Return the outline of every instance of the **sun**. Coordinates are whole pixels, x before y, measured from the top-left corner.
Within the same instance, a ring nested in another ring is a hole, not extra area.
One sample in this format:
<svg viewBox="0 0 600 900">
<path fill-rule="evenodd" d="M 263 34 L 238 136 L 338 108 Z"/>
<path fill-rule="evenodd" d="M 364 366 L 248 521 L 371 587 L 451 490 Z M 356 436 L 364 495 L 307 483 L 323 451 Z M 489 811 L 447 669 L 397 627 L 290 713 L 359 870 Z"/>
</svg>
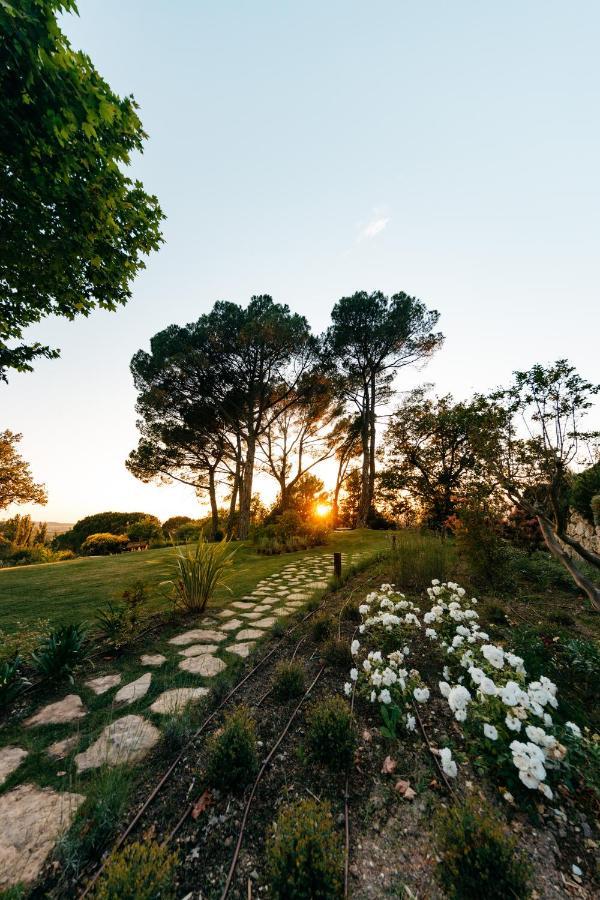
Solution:
<svg viewBox="0 0 600 900">
<path fill-rule="evenodd" d="M 327 503 L 321 503 L 316 503 L 315 509 L 315 515 L 322 518 L 328 516 L 331 512 L 331 505 Z"/>
</svg>

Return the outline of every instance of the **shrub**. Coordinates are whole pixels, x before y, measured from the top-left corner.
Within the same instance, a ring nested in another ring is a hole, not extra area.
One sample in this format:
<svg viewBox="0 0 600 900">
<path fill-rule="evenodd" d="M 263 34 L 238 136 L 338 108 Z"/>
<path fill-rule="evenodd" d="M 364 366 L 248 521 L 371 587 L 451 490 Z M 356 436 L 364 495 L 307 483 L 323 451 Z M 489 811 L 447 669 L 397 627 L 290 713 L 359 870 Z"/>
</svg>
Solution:
<svg viewBox="0 0 600 900">
<path fill-rule="evenodd" d="M 453 568 L 454 560 L 454 551 L 452 542 L 433 532 L 421 532 L 409 529 L 402 529 L 395 534 L 390 557 L 391 581 L 401 590 L 423 591 L 434 578 L 445 581 Z"/>
<path fill-rule="evenodd" d="M 208 755 L 206 769 L 206 779 L 211 786 L 222 791 L 238 791 L 247 785 L 258 769 L 258 763 L 254 723 L 245 707 L 239 707 L 226 718 L 222 729 L 208 740 Z"/>
<path fill-rule="evenodd" d="M 21 675 L 21 670 L 22 661 L 20 657 L 16 655 L 12 660 L 0 664 L 0 712 L 6 710 L 11 703 L 18 697 L 30 683 Z"/>
<path fill-rule="evenodd" d="M 493 603 L 489 603 L 486 607 L 487 618 L 491 623 L 499 625 L 506 624 L 507 621 L 504 609 L 500 604 Z"/>
<path fill-rule="evenodd" d="M 133 643 L 139 636 L 147 618 L 147 610 L 148 596 L 145 583 L 139 580 L 132 583 L 122 594 L 122 602 L 117 605 L 109 602 L 104 610 L 100 611 L 95 618 L 99 634 L 113 649 L 118 650 Z"/>
<path fill-rule="evenodd" d="M 335 830 L 332 815 L 328 804 L 306 799 L 286 807 L 279 813 L 277 824 L 267 845 L 267 860 L 271 892 L 275 900 L 311 900 L 316 897 L 322 900 L 337 900 L 343 896 L 343 870 L 344 860 L 342 842 Z"/>
<path fill-rule="evenodd" d="M 273 694 L 276 699 L 284 701 L 298 697 L 305 691 L 305 676 L 303 666 L 298 662 L 294 662 L 282 661 L 276 666 L 273 685 Z"/>
<path fill-rule="evenodd" d="M 501 535 L 501 522 L 495 511 L 486 504 L 474 504 L 461 507 L 459 526 L 456 531 L 456 539 L 458 546 L 468 561 L 472 576 L 478 585 L 501 591 L 508 591 L 514 587 L 515 580 L 511 564 L 512 558 L 512 547 Z"/>
<path fill-rule="evenodd" d="M 165 847 L 154 841 L 141 843 L 135 842 L 112 854 L 107 863 L 103 874 L 98 883 L 93 895 L 96 900 L 170 900 L 176 896 L 172 878 L 178 861 L 177 853 L 172 853 Z"/>
<path fill-rule="evenodd" d="M 509 558 L 509 563 L 513 579 L 518 578 L 524 579 L 530 582 L 539 590 L 545 590 L 555 588 L 577 594 L 578 589 L 566 569 L 546 551 L 536 551 L 529 554 L 513 549 Z"/>
<path fill-rule="evenodd" d="M 60 550 L 55 553 L 54 558 L 57 561 L 67 561 L 76 558 L 76 553 L 72 550 L 66 549 L 64 550 Z"/>
<path fill-rule="evenodd" d="M 53 547 L 58 550 L 67 549 L 78 551 L 85 540 L 92 535 L 109 533 L 115 535 L 124 535 L 135 521 L 148 518 L 148 514 L 143 512 L 104 512 L 85 517 L 77 522 L 71 530 L 58 535 L 53 539 Z"/>
<path fill-rule="evenodd" d="M 594 520 L 592 503 L 594 497 L 600 493 L 600 461 L 574 476 L 571 489 L 570 504 L 577 512 L 591 524 Z"/>
<path fill-rule="evenodd" d="M 482 897 L 501 900 L 507 897 L 526 898 L 530 896 L 529 881 L 529 867 L 518 854 L 516 840 L 507 834 L 499 820 L 489 811 L 478 809 L 472 800 L 438 813 L 435 829 L 439 852 L 442 859 L 439 869 L 440 880 L 450 900 L 478 900 Z"/>
<path fill-rule="evenodd" d="M 218 586 L 224 584 L 224 576 L 227 568 L 231 566 L 235 551 L 230 550 L 228 542 L 212 543 L 200 540 L 194 548 L 188 547 L 178 550 L 175 565 L 175 578 L 169 582 L 173 589 L 173 601 L 176 607 L 187 612 L 202 612 Z"/>
<path fill-rule="evenodd" d="M 351 710 L 347 703 L 339 697 L 333 697 L 319 702 L 312 706 L 307 715 L 307 749 L 312 759 L 333 771 L 340 771 L 348 768 L 352 762 L 356 745 L 356 733 Z"/>
<path fill-rule="evenodd" d="M 312 637 L 315 642 L 319 643 L 329 638 L 333 630 L 333 624 L 331 618 L 326 615 L 319 615 L 314 618 L 311 628 Z"/>
<path fill-rule="evenodd" d="M 353 664 L 353 659 L 348 642 L 342 639 L 332 638 L 323 646 L 323 655 L 325 659 L 331 666 L 347 670 L 351 668 Z"/>
<path fill-rule="evenodd" d="M 127 530 L 127 534 L 130 541 L 141 542 L 148 542 L 154 539 L 162 539 L 162 530 L 159 519 L 151 514 L 131 524 Z"/>
<path fill-rule="evenodd" d="M 42 678 L 52 681 L 57 681 L 67 678 L 72 684 L 74 669 L 86 659 L 88 650 L 87 632 L 83 624 L 61 626 L 48 634 L 36 652 L 32 653 L 32 661 L 37 672 Z"/>
<path fill-rule="evenodd" d="M 359 604 L 353 601 L 347 603 L 343 608 L 341 614 L 342 620 L 351 622 L 357 624 L 361 622 L 361 616 L 359 610 Z"/>
<path fill-rule="evenodd" d="M 107 555 L 120 553 L 130 541 L 126 535 L 115 535 L 108 533 L 98 533 L 89 536 L 83 542 L 81 546 L 81 553 L 84 555 Z"/>
<path fill-rule="evenodd" d="M 183 515 L 173 516 L 164 521 L 162 527 L 163 532 L 166 537 L 171 537 L 180 527 L 192 522 L 191 517 Z"/>
<path fill-rule="evenodd" d="M 161 723 L 161 740 L 160 749 L 164 756 L 169 757 L 177 754 L 191 739 L 194 733 L 194 729 L 188 713 L 184 712 L 184 714 L 177 714 L 169 715 L 164 722 Z"/>
</svg>

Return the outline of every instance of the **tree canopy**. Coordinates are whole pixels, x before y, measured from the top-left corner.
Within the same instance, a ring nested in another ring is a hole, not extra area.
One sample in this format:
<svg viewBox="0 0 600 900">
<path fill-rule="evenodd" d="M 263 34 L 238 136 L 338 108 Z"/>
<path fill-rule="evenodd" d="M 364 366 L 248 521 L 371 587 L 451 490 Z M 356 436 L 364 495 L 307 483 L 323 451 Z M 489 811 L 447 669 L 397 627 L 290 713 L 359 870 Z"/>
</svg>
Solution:
<svg viewBox="0 0 600 900">
<path fill-rule="evenodd" d="M 23 436 L 7 430 L 0 432 L 0 510 L 5 509 L 12 504 L 34 503 L 44 505 L 47 501 L 47 494 L 43 485 L 34 482 L 29 465 L 17 451 L 17 445 Z"/>
<path fill-rule="evenodd" d="M 160 222 L 163 217 L 157 199 L 123 173 L 133 152 L 142 152 L 145 136 L 133 97 L 116 96 L 85 53 L 73 50 L 57 24 L 57 13 L 78 11 L 74 0 L 2 0 L 0 12 L 0 234 L 0 380 L 6 380 L 9 369 L 31 370 L 34 359 L 59 355 L 56 349 L 23 339 L 24 329 L 51 314 L 72 318 L 89 314 L 96 306 L 112 311 L 129 300 L 133 278 L 144 265 L 143 256 L 160 247 Z"/>
</svg>

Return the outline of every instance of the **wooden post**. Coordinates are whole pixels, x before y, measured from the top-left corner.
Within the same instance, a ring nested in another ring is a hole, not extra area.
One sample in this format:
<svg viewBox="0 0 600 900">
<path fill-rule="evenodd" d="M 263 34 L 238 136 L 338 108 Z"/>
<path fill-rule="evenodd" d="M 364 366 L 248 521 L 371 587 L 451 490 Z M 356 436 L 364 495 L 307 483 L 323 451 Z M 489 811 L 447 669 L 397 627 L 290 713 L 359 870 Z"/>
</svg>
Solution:
<svg viewBox="0 0 600 900">
<path fill-rule="evenodd" d="M 341 552 L 334 552 L 333 556 L 334 576 L 335 578 L 340 579 L 342 574 L 342 559 Z"/>
<path fill-rule="evenodd" d="M 391 538 L 392 548 L 393 551 L 395 551 L 396 547 L 396 536 L 394 533 Z"/>
</svg>

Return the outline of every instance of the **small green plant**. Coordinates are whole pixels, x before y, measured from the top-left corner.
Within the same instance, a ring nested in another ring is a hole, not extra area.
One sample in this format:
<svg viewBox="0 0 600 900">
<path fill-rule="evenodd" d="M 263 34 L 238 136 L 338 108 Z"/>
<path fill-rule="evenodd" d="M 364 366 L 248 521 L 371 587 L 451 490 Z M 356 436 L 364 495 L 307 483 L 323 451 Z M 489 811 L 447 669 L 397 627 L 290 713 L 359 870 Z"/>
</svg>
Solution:
<svg viewBox="0 0 600 900">
<path fill-rule="evenodd" d="M 343 850 L 341 840 L 335 829 L 329 804 L 304 799 L 286 807 L 279 813 L 277 824 L 267 845 L 267 859 L 271 896 L 277 900 L 339 900 L 343 895 Z"/>
<path fill-rule="evenodd" d="M 146 841 L 142 843 L 135 842 L 112 854 L 107 862 L 104 872 L 95 889 L 93 896 L 96 900 L 170 900 L 176 896 L 173 879 L 178 860 L 177 853 L 172 853 L 165 847 L 154 841 Z"/>
<path fill-rule="evenodd" d="M 222 729 L 209 739 L 207 748 L 208 754 L 206 769 L 206 779 L 210 786 L 223 791 L 239 791 L 248 784 L 258 769 L 258 762 L 254 721 L 244 707 L 239 707 L 226 718 Z"/>
<path fill-rule="evenodd" d="M 323 615 L 316 616 L 311 627 L 311 634 L 313 639 L 316 643 L 320 643 L 329 638 L 333 630 L 333 622 L 329 616 L 322 614 Z"/>
<path fill-rule="evenodd" d="M 316 611 L 319 607 L 321 602 L 319 598 L 315 597 L 311 598 L 306 605 L 306 609 L 308 612 L 312 612 Z"/>
<path fill-rule="evenodd" d="M 331 638 L 325 644 L 323 648 L 323 656 L 329 665 L 333 667 L 348 671 L 353 665 L 353 659 L 348 642 L 345 640 L 337 638 Z"/>
<path fill-rule="evenodd" d="M 401 716 L 401 711 L 399 707 L 395 705 L 386 706 L 385 704 L 380 704 L 380 712 L 383 724 L 380 728 L 381 735 L 389 740 L 395 740 L 397 737 L 397 729 Z"/>
<path fill-rule="evenodd" d="M 139 637 L 147 618 L 148 595 L 145 583 L 138 580 L 126 589 L 121 596 L 121 601 L 117 606 L 110 601 L 106 607 L 97 614 L 95 619 L 99 634 L 115 651 L 130 645 Z"/>
<path fill-rule="evenodd" d="M 0 890 L 0 900 L 24 900 L 26 893 L 25 887 L 21 884 L 17 884 L 5 890 Z"/>
<path fill-rule="evenodd" d="M 312 705 L 307 714 L 307 754 L 315 761 L 334 771 L 346 770 L 352 762 L 356 745 L 356 731 L 351 711 L 347 703 L 339 697 L 332 697 Z"/>
<path fill-rule="evenodd" d="M 305 676 L 303 666 L 298 662 L 281 661 L 277 666 L 274 673 L 273 692 L 274 697 L 281 701 L 286 701 L 300 696 L 304 693 L 305 687 Z"/>
<path fill-rule="evenodd" d="M 487 617 L 491 623 L 498 625 L 505 625 L 507 621 L 504 609 L 500 604 L 494 603 L 489 603 L 486 608 Z"/>
<path fill-rule="evenodd" d="M 179 714 L 169 715 L 161 725 L 161 740 L 160 749 L 164 756 L 169 757 L 176 755 L 189 742 L 192 737 L 194 730 L 192 723 L 188 714 L 185 711 L 183 715 Z"/>
<path fill-rule="evenodd" d="M 21 674 L 22 659 L 17 655 L 13 660 L 0 664 L 0 712 L 6 710 L 9 706 L 25 689 L 29 685 L 29 681 Z"/>
<path fill-rule="evenodd" d="M 438 872 L 443 887 L 450 900 L 479 900 L 483 897 L 500 900 L 510 897 L 522 899 L 531 896 L 529 884 L 530 869 L 518 852 L 516 840 L 508 834 L 499 819 L 488 809 L 480 809 L 472 799 L 448 809 L 442 810 L 438 813 L 435 823 L 435 833 L 441 861 Z"/>
<path fill-rule="evenodd" d="M 359 603 L 352 601 L 344 605 L 341 614 L 342 620 L 357 624 L 361 623 L 361 615 L 359 611 Z"/>
<path fill-rule="evenodd" d="M 208 543 L 202 537 L 194 547 L 188 546 L 177 550 L 175 569 L 175 577 L 168 582 L 172 587 L 173 592 L 172 597 L 175 607 L 186 612 L 202 613 L 218 586 L 225 584 L 225 572 L 232 564 L 232 559 L 235 551 L 230 550 L 228 542 Z"/>
<path fill-rule="evenodd" d="M 88 657 L 88 640 L 86 627 L 82 624 L 62 626 L 52 632 L 45 638 L 37 651 L 32 654 L 32 661 L 36 671 L 43 679 L 50 681 L 59 681 L 65 679 L 72 683 L 74 669 Z"/>
</svg>

